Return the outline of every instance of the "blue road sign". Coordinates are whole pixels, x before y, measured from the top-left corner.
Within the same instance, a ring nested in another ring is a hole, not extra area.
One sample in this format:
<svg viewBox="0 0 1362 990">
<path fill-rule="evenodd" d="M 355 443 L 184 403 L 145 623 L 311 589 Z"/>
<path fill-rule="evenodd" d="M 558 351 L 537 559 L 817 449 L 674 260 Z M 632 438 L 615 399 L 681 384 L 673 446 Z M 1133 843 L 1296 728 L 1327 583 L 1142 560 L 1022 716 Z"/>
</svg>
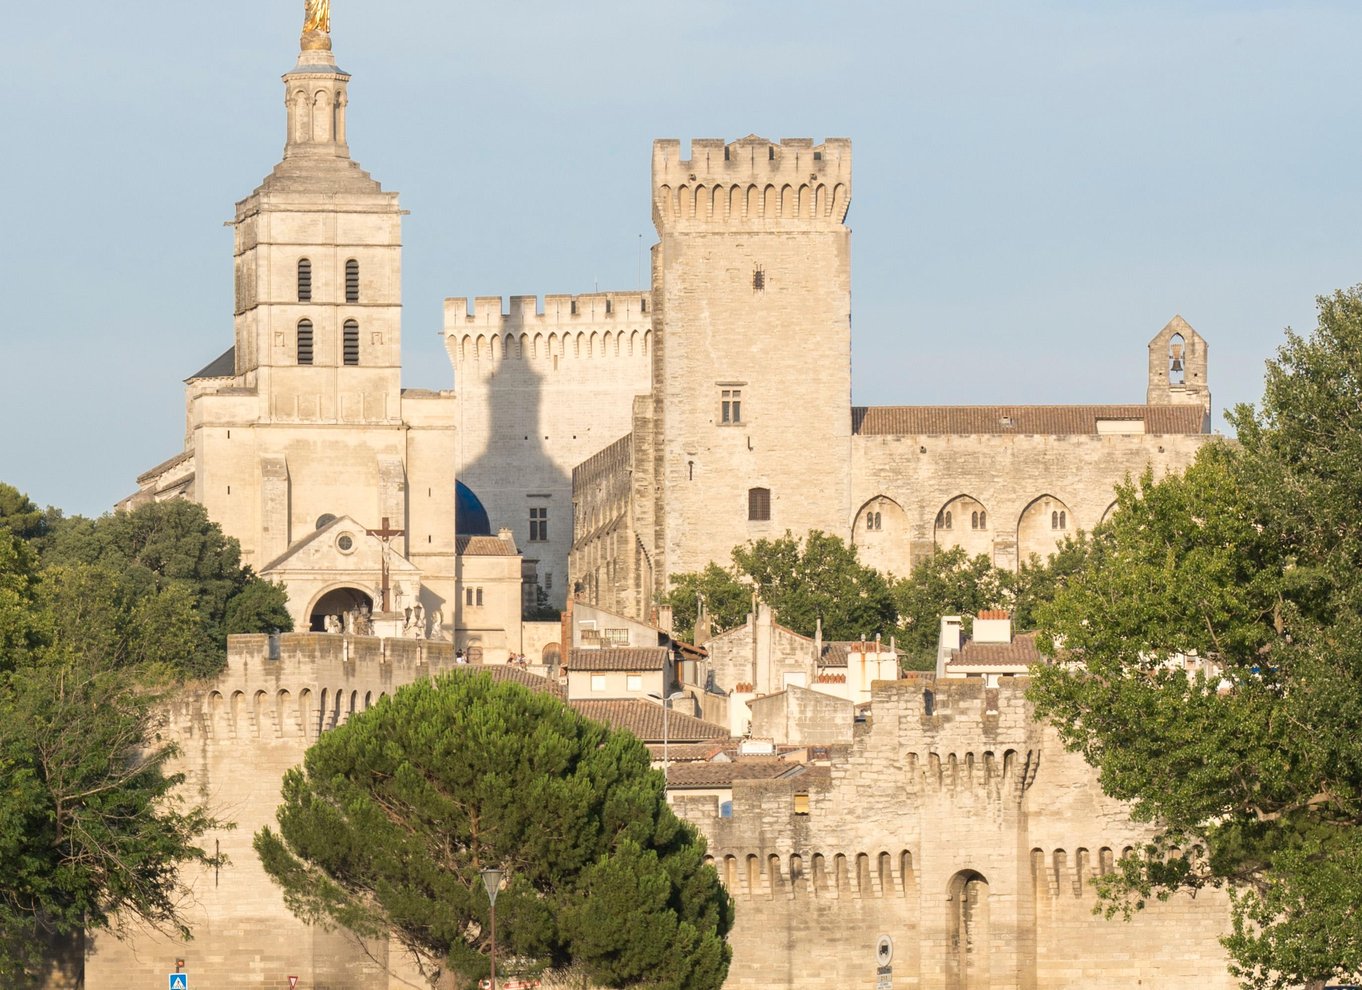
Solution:
<svg viewBox="0 0 1362 990">
<path fill-rule="evenodd" d="M 188 974 L 180 972 L 168 974 L 168 990 L 188 990 Z"/>
</svg>

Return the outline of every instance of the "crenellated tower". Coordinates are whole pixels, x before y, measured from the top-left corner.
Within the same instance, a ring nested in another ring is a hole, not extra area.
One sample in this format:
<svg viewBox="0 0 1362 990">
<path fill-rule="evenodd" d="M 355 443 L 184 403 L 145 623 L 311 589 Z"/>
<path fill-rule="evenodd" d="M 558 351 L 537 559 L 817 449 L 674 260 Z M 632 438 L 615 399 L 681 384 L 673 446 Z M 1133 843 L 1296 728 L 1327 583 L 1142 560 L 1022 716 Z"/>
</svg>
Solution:
<svg viewBox="0 0 1362 990">
<path fill-rule="evenodd" d="M 636 431 L 651 434 L 654 504 L 651 522 L 656 591 L 664 589 L 671 574 L 698 569 L 711 561 L 727 562 L 734 546 L 756 538 L 817 529 L 842 533 L 850 516 L 850 230 L 845 224 L 851 191 L 852 155 L 849 140 L 788 139 L 776 143 L 751 135 L 728 145 L 721 140 L 695 140 L 686 159 L 677 140 L 656 141 L 653 154 L 653 216 L 660 240 L 654 251 L 654 351 L 651 423 L 636 425 Z"/>
</svg>

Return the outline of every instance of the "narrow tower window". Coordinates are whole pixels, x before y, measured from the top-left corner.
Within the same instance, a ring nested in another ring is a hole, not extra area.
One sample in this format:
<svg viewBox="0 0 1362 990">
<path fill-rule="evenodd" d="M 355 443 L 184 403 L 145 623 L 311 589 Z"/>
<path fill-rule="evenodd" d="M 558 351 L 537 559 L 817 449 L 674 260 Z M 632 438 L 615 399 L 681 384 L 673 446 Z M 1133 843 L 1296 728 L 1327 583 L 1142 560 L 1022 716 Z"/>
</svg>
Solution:
<svg viewBox="0 0 1362 990">
<path fill-rule="evenodd" d="M 311 320 L 300 320 L 297 327 L 296 353 L 298 365 L 313 365 L 313 325 Z"/>
<path fill-rule="evenodd" d="M 358 303 L 360 299 L 359 264 L 357 260 L 351 259 L 346 262 L 346 303 Z"/>
<path fill-rule="evenodd" d="M 299 260 L 297 266 L 297 293 L 299 302 L 312 302 L 312 272 L 310 260 L 305 258 Z"/>
<path fill-rule="evenodd" d="M 548 540 L 548 507 L 530 507 L 530 542 L 543 542 Z"/>
<path fill-rule="evenodd" d="M 754 269 L 752 282 L 754 292 L 760 292 L 764 291 L 766 283 L 766 278 L 764 270 L 761 265 L 757 265 Z"/>
<path fill-rule="evenodd" d="M 357 322 L 353 320 L 347 320 L 343 325 L 343 362 L 345 366 L 358 366 L 360 362 L 359 357 L 359 327 Z"/>
<path fill-rule="evenodd" d="M 749 521 L 769 521 L 771 517 L 771 494 L 768 488 L 751 488 L 749 492 Z"/>
</svg>

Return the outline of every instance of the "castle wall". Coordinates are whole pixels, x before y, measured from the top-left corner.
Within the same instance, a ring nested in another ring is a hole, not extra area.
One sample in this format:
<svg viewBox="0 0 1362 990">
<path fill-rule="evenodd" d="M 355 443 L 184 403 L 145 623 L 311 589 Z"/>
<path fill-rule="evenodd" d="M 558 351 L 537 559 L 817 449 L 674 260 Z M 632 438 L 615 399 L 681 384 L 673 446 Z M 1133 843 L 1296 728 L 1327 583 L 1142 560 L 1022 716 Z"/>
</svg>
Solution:
<svg viewBox="0 0 1362 990">
<path fill-rule="evenodd" d="M 1209 436 L 1204 434 L 1146 435 L 856 435 L 852 440 L 853 540 L 864 563 L 901 576 L 937 547 L 965 546 L 970 553 L 986 553 L 1000 566 L 1015 567 L 1033 554 L 1046 556 L 1064 536 L 1094 528 L 1114 506 L 1116 485 L 1128 477 L 1137 478 L 1148 467 L 1157 476 L 1186 469 Z M 987 527 L 972 529 L 971 513 L 982 510 L 987 513 Z M 865 520 L 870 512 L 879 512 L 879 529 L 869 529 Z M 951 529 L 945 528 L 943 513 L 952 510 Z M 1063 527 L 1054 526 L 1058 512 L 1064 512 Z"/>
<path fill-rule="evenodd" d="M 541 584 L 555 605 L 563 607 L 568 591 L 568 557 L 573 542 L 572 469 L 629 431 L 633 397 L 649 390 L 652 332 L 646 292 L 543 297 L 512 297 L 505 313 L 500 297 L 477 298 L 470 314 L 467 299 L 448 299 L 445 308 L 445 336 L 459 397 L 459 429 L 455 461 L 458 477 L 481 498 L 495 528 L 510 527 L 527 559 L 536 561 Z M 531 509 L 547 511 L 547 539 L 531 539 Z"/>
<path fill-rule="evenodd" d="M 734 782 L 732 818 L 719 818 L 713 801 L 678 801 L 675 807 L 698 825 L 709 840 L 709 853 L 737 904 L 729 988 L 874 986 L 876 938 L 883 933 L 894 939 L 893 986 L 938 990 L 1057 990 L 1074 987 L 1129 988 L 1233 987 L 1217 937 L 1228 928 L 1227 900 L 1215 891 L 1153 904 L 1129 923 L 1094 916 L 1093 878 L 1149 833 L 1128 818 L 1127 808 L 1103 796 L 1090 767 L 1061 748 L 1053 731 L 1034 721 L 1023 696 L 1024 678 L 987 690 L 981 681 L 940 682 L 923 677 L 875 685 L 872 725 L 858 731 L 847 761 L 832 766 L 830 779 L 811 775 L 784 781 Z M 807 794 L 807 813 L 793 800 Z M 923 696 L 932 691 L 931 716 Z"/>
<path fill-rule="evenodd" d="M 575 468 L 572 475 L 573 543 L 568 566 L 580 601 L 628 616 L 648 617 L 651 600 L 647 569 L 643 562 L 635 520 L 634 502 L 638 452 L 634 433 L 617 440 Z"/>
<path fill-rule="evenodd" d="M 454 666 L 452 644 L 301 634 L 281 635 L 279 660 L 269 660 L 268 636 L 230 637 L 228 668 L 214 683 L 181 695 L 171 705 L 164 735 L 177 743 L 182 751 L 171 770 L 185 773 L 187 798 L 206 803 L 215 815 L 236 823 L 236 829 L 211 832 L 202 839 L 204 849 L 225 853 L 231 861 L 219 870 L 192 871 L 185 879 L 193 895 L 184 915 L 195 936 L 188 944 L 140 929 L 126 942 L 101 933 L 89 941 L 85 984 L 93 990 L 138 990 L 163 985 L 177 958 L 184 958 L 192 985 L 225 990 L 288 987 L 287 976 L 301 976 L 300 986 L 348 990 L 376 990 L 410 986 L 387 975 L 388 945 L 360 945 L 350 936 L 304 926 L 290 914 L 278 889 L 263 871 L 251 845 L 256 830 L 274 824 L 283 773 L 301 763 L 306 750 L 320 734 L 401 687 Z M 392 969 L 409 973 L 405 962 L 393 956 Z"/>
</svg>

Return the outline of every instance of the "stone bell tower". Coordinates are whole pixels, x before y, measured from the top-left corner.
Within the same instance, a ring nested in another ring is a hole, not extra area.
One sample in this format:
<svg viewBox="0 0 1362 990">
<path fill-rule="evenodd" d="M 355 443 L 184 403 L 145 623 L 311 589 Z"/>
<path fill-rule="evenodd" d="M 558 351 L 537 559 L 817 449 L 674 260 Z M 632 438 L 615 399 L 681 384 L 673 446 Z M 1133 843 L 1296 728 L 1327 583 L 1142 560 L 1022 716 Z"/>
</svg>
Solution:
<svg viewBox="0 0 1362 990">
<path fill-rule="evenodd" d="M 1175 316 L 1149 343 L 1149 371 L 1147 401 L 1149 405 L 1201 405 L 1207 417 L 1202 429 L 1209 431 L 1211 407 L 1211 397 L 1208 381 L 1208 344 L 1181 316 Z"/>
<path fill-rule="evenodd" d="M 237 204 L 235 225 L 236 373 L 269 397 L 269 417 L 361 423 L 393 422 L 399 415 L 401 264 L 401 214 L 397 193 L 387 192 L 350 158 L 346 122 L 350 75 L 339 67 L 330 49 L 329 18 L 313 20 L 311 3 L 297 64 L 284 75 L 287 130 L 283 159 L 250 196 Z"/>
</svg>

